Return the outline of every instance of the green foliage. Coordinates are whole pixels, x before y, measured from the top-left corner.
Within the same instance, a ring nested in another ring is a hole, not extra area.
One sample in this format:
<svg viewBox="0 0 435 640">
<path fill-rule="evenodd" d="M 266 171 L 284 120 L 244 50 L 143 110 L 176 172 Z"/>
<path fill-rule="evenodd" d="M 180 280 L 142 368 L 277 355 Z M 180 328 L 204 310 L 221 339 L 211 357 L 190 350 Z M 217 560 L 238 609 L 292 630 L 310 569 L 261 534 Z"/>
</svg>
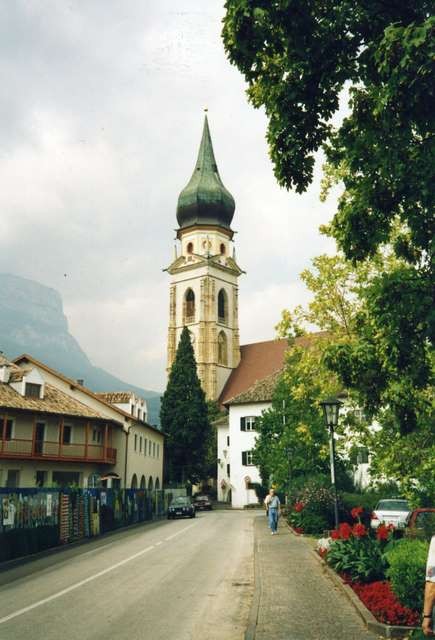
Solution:
<svg viewBox="0 0 435 640">
<path fill-rule="evenodd" d="M 333 540 L 330 546 L 326 559 L 329 565 L 333 567 L 338 573 L 345 573 L 349 575 L 353 581 L 370 582 L 384 579 L 387 565 L 382 553 L 382 549 L 380 543 L 368 536 L 359 538 L 351 536 L 348 540 Z"/>
<path fill-rule="evenodd" d="M 370 516 L 379 501 L 384 498 L 399 497 L 400 493 L 396 484 L 392 483 L 385 483 L 377 486 L 368 488 L 363 493 L 340 492 L 340 501 L 341 507 L 346 514 L 349 514 L 353 508 L 361 506 L 364 510 L 364 514 L 361 518 L 365 524 L 369 524 Z"/>
<path fill-rule="evenodd" d="M 389 567 L 386 574 L 391 583 L 392 590 L 402 604 L 416 611 L 420 611 L 423 606 L 423 598 L 425 579 L 425 571 L 429 545 L 425 541 L 417 540 L 402 539 L 391 547 L 386 553 L 386 557 L 388 561 Z"/>
<path fill-rule="evenodd" d="M 166 434 L 165 447 L 166 476 L 169 481 L 183 483 L 187 481 L 195 483 L 201 480 L 207 472 L 207 454 L 213 434 L 209 420 L 207 403 L 197 375 L 195 358 L 188 329 L 184 326 L 178 346 L 175 360 L 170 372 L 167 388 L 163 396 L 160 414 L 162 429 Z"/>
<path fill-rule="evenodd" d="M 287 356 L 284 372 L 277 385 L 272 403 L 272 408 L 265 412 L 257 424 L 258 437 L 254 451 L 254 463 L 259 466 L 263 481 L 266 485 L 271 477 L 278 487 L 288 488 L 292 481 L 299 477 L 319 473 L 326 473 L 329 468 L 328 439 L 319 403 L 321 398 L 337 389 L 333 379 L 330 375 L 322 377 L 321 369 L 319 340 L 313 343 L 312 348 L 292 347 Z"/>
<path fill-rule="evenodd" d="M 293 527 L 299 527 L 303 529 L 305 533 L 321 533 L 325 530 L 334 527 L 334 494 L 330 486 L 330 479 L 325 475 L 319 475 L 306 478 L 300 478 L 301 482 L 296 481 L 292 483 L 289 496 L 289 500 L 291 507 L 288 520 Z"/>
<path fill-rule="evenodd" d="M 314 153 L 322 147 L 327 157 L 324 186 L 340 183 L 342 192 L 333 221 L 324 231 L 333 236 L 347 259 L 360 265 L 378 261 L 388 248 L 395 260 L 380 266 L 376 279 L 368 279 L 356 313 L 352 340 L 332 346 L 326 363 L 348 389 L 355 389 L 372 415 L 388 406 L 399 436 L 419 430 L 422 414 L 432 416 L 427 405 L 433 371 L 434 315 L 433 311 L 434 165 L 435 148 L 434 125 L 434 69 L 435 49 L 433 5 L 424 0 L 405 3 L 296 1 L 226 0 L 223 39 L 228 58 L 243 73 L 248 84 L 248 97 L 255 108 L 264 108 L 268 122 L 267 138 L 278 184 L 304 192 L 313 179 Z M 339 96 L 345 86 L 349 88 L 349 113 L 335 129 L 331 119 L 339 107 Z"/>
<path fill-rule="evenodd" d="M 263 484 L 256 482 L 249 484 L 249 489 L 253 489 L 254 490 L 259 503 L 262 504 L 264 500 L 268 493 L 268 489 Z"/>
</svg>

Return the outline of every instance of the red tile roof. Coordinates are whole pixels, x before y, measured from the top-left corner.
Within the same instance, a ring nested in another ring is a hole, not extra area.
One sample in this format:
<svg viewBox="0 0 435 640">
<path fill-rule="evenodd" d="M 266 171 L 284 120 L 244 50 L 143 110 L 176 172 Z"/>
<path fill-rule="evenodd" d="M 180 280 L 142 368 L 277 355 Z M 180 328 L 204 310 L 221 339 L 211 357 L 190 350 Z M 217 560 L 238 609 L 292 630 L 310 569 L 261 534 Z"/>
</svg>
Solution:
<svg viewBox="0 0 435 640">
<path fill-rule="evenodd" d="M 218 402 L 222 405 L 229 403 L 227 402 L 243 393 L 247 392 L 253 385 L 269 376 L 275 372 L 283 368 L 286 352 L 289 348 L 288 339 L 274 340 L 243 345 L 240 347 L 241 355 L 241 361 L 237 368 L 232 371 L 222 391 Z M 304 347 L 309 345 L 313 338 L 326 335 L 326 332 L 318 332 L 295 338 L 294 343 L 295 346 Z"/>
</svg>

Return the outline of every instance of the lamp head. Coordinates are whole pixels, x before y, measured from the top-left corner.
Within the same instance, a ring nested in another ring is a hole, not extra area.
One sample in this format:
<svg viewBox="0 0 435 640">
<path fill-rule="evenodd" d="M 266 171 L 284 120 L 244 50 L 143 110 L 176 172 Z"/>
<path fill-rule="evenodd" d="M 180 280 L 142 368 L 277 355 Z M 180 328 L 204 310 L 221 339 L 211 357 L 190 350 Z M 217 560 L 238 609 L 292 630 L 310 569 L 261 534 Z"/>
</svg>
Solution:
<svg viewBox="0 0 435 640">
<path fill-rule="evenodd" d="M 324 417 L 325 423 L 328 428 L 335 428 L 338 423 L 339 410 L 342 403 L 338 398 L 332 397 L 326 399 L 319 404 L 322 406 Z"/>
</svg>

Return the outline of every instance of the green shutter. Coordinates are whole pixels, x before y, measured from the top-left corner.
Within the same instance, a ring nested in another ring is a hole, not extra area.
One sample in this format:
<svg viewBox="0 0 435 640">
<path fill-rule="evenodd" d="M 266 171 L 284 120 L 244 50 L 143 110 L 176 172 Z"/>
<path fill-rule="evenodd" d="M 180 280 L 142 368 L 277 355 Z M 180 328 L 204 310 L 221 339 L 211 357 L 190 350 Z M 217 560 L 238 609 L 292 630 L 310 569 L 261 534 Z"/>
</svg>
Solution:
<svg viewBox="0 0 435 640">
<path fill-rule="evenodd" d="M 247 466 L 247 453 L 246 451 L 242 451 L 242 464 L 243 466 Z"/>
<path fill-rule="evenodd" d="M 240 427 L 241 431 L 246 431 L 246 419 L 245 417 L 241 417 L 240 420 Z"/>
</svg>

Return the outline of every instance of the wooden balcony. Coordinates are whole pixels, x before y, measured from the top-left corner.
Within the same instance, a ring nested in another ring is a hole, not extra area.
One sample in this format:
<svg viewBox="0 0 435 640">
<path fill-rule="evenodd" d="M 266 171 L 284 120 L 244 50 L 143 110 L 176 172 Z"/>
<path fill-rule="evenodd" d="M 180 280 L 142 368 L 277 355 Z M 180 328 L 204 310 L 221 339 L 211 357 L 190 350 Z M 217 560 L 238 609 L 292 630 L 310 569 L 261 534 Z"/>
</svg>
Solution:
<svg viewBox="0 0 435 640">
<path fill-rule="evenodd" d="M 35 460 L 80 462 L 86 462 L 108 464 L 115 464 L 117 455 L 116 449 L 100 445 L 80 443 L 62 444 L 58 442 L 46 441 L 41 441 L 29 439 L 13 439 L 0 440 L 0 459 L 12 459 Z"/>
</svg>

